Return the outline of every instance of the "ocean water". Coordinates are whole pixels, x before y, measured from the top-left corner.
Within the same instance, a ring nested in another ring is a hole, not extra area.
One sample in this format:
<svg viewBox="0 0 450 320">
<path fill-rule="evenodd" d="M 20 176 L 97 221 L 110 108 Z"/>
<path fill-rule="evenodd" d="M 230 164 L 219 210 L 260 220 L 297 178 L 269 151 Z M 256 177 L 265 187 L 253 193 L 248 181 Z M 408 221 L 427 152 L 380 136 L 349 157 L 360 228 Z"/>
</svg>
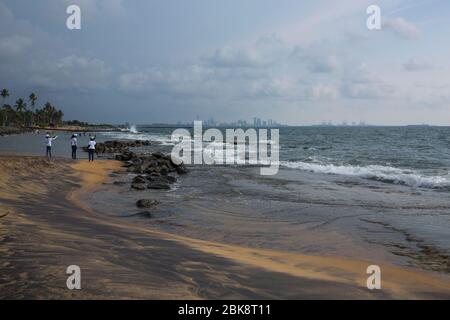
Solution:
<svg viewBox="0 0 450 320">
<path fill-rule="evenodd" d="M 434 189 L 442 191 L 450 190 L 450 127 L 410 126 L 408 127 L 290 127 L 280 128 L 280 166 L 286 168 L 333 175 L 352 176 L 389 183 L 417 187 Z M 133 132 L 127 133 L 106 133 L 105 139 L 109 138 L 114 139 L 149 140 L 158 141 L 169 152 L 174 143 L 170 140 L 173 129 L 142 127 L 135 127 Z"/>
<path fill-rule="evenodd" d="M 279 142 L 280 148 L 279 166 L 283 168 L 339 176 L 354 177 L 413 187 L 432 189 L 438 191 L 450 191 L 450 127 L 412 126 L 408 127 L 288 127 L 280 128 Z M 170 138 L 174 128 L 154 128 L 134 126 L 130 132 L 109 132 L 96 134 L 98 142 L 115 139 L 126 140 L 151 140 L 159 143 L 158 149 L 164 152 L 170 152 L 175 143 Z M 36 154 L 46 154 L 43 133 L 21 135 L 10 137 L 0 137 L 0 151 Z M 70 133 L 57 133 L 60 138 L 54 142 L 54 155 L 70 157 Z M 87 144 L 88 135 L 79 137 L 80 146 Z M 221 143 L 213 142 L 216 148 L 225 148 L 227 141 Z M 245 153 L 237 155 L 242 159 L 248 158 L 248 148 Z"/>
<path fill-rule="evenodd" d="M 189 166 L 189 174 L 180 177 L 172 190 L 155 190 L 135 191 L 129 188 L 134 175 L 125 173 L 114 177 L 125 184 L 107 183 L 86 202 L 97 212 L 129 219 L 137 210 L 135 202 L 143 198 L 158 199 L 162 204 L 154 209 L 152 219 L 135 218 L 138 224 L 196 238 L 240 245 L 298 252 L 306 254 L 339 256 L 364 259 L 378 265 L 382 261 L 450 274 L 450 127 L 288 127 L 280 129 L 280 170 L 276 176 L 260 176 L 258 167 L 237 165 L 225 166 Z M 152 140 L 160 143 L 137 151 L 157 151 L 170 152 L 174 144 L 171 140 L 172 129 L 138 127 L 132 132 L 110 132 L 97 134 L 97 142 L 114 139 L 127 140 Z M 0 137 L 0 152 L 45 155 L 45 144 L 42 133 Z M 59 137 L 54 143 L 55 156 L 70 157 L 70 133 L 58 133 Z M 79 137 L 80 146 L 87 144 L 87 135 Z M 80 150 L 78 158 L 87 158 L 87 154 Z"/>
<path fill-rule="evenodd" d="M 129 188 L 133 175 L 124 176 L 125 187 L 107 185 L 103 193 L 97 195 L 98 211 L 119 216 L 128 216 L 136 212 L 134 203 L 144 196 L 160 200 L 162 205 L 153 211 L 154 218 L 147 221 L 138 218 L 137 223 L 191 237 L 232 244 L 298 252 L 306 254 L 359 258 L 376 263 L 386 262 L 450 274 L 450 252 L 450 128 L 421 126 L 417 127 L 288 127 L 280 129 L 280 170 L 275 176 L 261 176 L 258 166 L 232 165 L 195 165 L 189 167 L 189 174 L 179 177 L 173 190 L 135 192 Z M 105 133 L 101 139 L 147 139 L 161 142 L 156 146 L 150 146 L 148 151 L 170 152 L 174 144 L 170 139 L 173 129 L 136 127 L 136 133 Z"/>
</svg>

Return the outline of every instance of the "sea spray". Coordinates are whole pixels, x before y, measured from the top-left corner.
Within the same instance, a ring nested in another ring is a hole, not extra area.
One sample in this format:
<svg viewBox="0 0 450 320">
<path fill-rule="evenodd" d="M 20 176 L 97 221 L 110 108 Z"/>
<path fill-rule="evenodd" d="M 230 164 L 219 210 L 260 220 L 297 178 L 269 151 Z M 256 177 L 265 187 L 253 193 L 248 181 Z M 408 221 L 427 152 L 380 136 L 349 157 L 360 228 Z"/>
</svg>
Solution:
<svg viewBox="0 0 450 320">
<path fill-rule="evenodd" d="M 410 186 L 415 187 L 420 187 L 437 189 L 442 188 L 450 188 L 450 176 L 428 176 L 421 174 L 418 170 L 404 169 L 386 166 L 378 165 L 358 166 L 344 165 L 324 164 L 310 163 L 299 161 L 294 162 L 288 161 L 282 161 L 280 164 L 285 167 L 319 173 L 332 174 L 350 176 L 357 176 L 363 178 L 384 182 Z"/>
<path fill-rule="evenodd" d="M 279 129 L 270 129 L 270 139 L 268 139 L 268 129 L 259 129 L 259 132 L 252 128 L 244 130 L 240 128 L 236 129 L 225 129 L 226 143 L 224 144 L 223 133 L 219 130 L 214 128 L 210 128 L 203 132 L 202 121 L 194 121 L 194 134 L 193 139 L 190 131 L 181 128 L 174 130 L 171 137 L 175 144 L 171 152 L 172 159 L 175 163 L 196 164 L 198 165 L 203 164 L 210 165 L 217 164 L 262 165 L 260 172 L 261 175 L 274 175 L 278 173 L 279 165 Z M 210 144 L 204 144 L 204 140 Z"/>
</svg>

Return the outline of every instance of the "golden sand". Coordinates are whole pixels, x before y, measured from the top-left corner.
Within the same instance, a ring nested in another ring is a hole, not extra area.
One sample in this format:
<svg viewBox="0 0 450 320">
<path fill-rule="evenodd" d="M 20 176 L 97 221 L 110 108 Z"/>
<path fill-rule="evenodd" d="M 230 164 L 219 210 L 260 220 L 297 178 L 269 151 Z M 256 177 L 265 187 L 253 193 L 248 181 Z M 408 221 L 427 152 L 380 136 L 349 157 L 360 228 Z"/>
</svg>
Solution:
<svg viewBox="0 0 450 320">
<path fill-rule="evenodd" d="M 242 247 L 194 239 L 158 231 L 145 229 L 134 225 L 125 225 L 130 229 L 137 229 L 141 232 L 156 233 L 162 238 L 179 242 L 206 253 L 220 256 L 242 264 L 266 269 L 270 271 L 288 274 L 297 277 L 331 281 L 352 284 L 365 288 L 368 275 L 366 271 L 371 262 L 336 258 L 332 257 L 309 256 L 300 254 L 263 249 Z M 407 270 L 388 265 L 381 265 L 382 275 L 382 288 L 391 292 L 398 298 L 420 298 L 422 292 L 435 291 L 441 291 L 450 294 L 450 279 L 446 277 L 435 276 L 428 273 Z M 97 164 L 93 167 L 86 167 L 86 163 L 80 163 L 72 167 L 80 173 L 84 182 L 82 187 L 91 191 L 94 186 L 105 181 L 108 173 L 111 169 L 118 170 L 117 161 L 105 161 L 101 164 Z"/>
<path fill-rule="evenodd" d="M 85 200 L 106 182 L 111 171 L 121 170 L 119 162 L 113 161 L 76 162 L 55 159 L 51 162 L 35 157 L 4 157 L 0 158 L 0 200 L 2 204 L 0 214 L 0 271 L 4 279 L 0 286 L 0 298 L 70 298 L 87 299 L 121 298 L 178 299 L 224 298 L 328 298 L 362 299 L 385 298 L 450 298 L 450 281 L 448 276 L 416 270 L 409 270 L 386 264 L 381 265 L 382 290 L 369 291 L 366 287 L 366 268 L 373 262 L 330 257 L 310 256 L 294 253 L 224 244 L 189 238 L 155 230 L 124 219 L 107 216 L 97 213 L 88 206 Z M 65 287 L 65 267 L 75 262 L 82 267 L 85 279 L 83 291 L 75 292 L 68 291 Z"/>
</svg>

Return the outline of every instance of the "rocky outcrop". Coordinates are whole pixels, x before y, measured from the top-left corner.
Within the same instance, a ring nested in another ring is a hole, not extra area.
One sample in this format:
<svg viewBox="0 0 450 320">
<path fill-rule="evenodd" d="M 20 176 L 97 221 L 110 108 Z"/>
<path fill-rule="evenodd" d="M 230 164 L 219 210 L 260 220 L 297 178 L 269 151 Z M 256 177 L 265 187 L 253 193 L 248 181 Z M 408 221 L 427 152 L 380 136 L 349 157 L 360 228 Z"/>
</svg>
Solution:
<svg viewBox="0 0 450 320">
<path fill-rule="evenodd" d="M 156 152 L 151 154 L 141 154 L 133 152 L 127 150 L 115 156 L 115 159 L 124 162 L 124 167 L 128 167 L 127 171 L 130 172 L 140 174 L 146 173 L 147 174 L 158 173 L 165 176 L 172 172 L 176 172 L 179 174 L 183 174 L 187 173 L 187 169 L 183 163 L 178 164 L 172 161 L 171 157 L 160 152 Z"/>
<path fill-rule="evenodd" d="M 141 191 L 147 189 L 147 188 L 146 184 L 138 183 L 132 183 L 131 186 L 131 188 L 135 190 L 139 190 Z"/>
<path fill-rule="evenodd" d="M 122 153 L 127 151 L 131 148 L 138 147 L 149 146 L 153 144 L 151 141 L 147 140 L 124 141 L 122 141 L 114 140 L 112 141 L 106 141 L 101 143 L 97 143 L 96 148 L 96 153 Z M 87 152 L 87 147 L 83 147 L 83 150 Z"/>
<path fill-rule="evenodd" d="M 146 179 L 145 176 L 139 175 L 135 177 L 134 177 L 132 182 L 135 183 L 139 184 L 142 183 L 146 183 Z"/>
<path fill-rule="evenodd" d="M 147 188 L 150 189 L 169 190 L 171 182 L 165 177 L 163 176 L 149 176 L 148 179 L 149 181 L 147 185 Z"/>
<path fill-rule="evenodd" d="M 170 156 L 160 152 L 156 152 L 148 154 L 134 152 L 129 150 L 128 147 L 146 146 L 152 144 L 148 141 L 133 141 L 129 142 L 113 141 L 108 141 L 104 143 L 107 152 L 114 152 L 119 150 L 123 150 L 115 155 L 115 159 L 122 162 L 128 173 L 136 174 L 131 183 L 131 189 L 140 191 L 148 189 L 161 190 L 169 190 L 172 184 L 176 182 L 178 175 L 188 174 L 188 171 L 184 163 L 177 163 L 173 161 Z M 105 148 L 100 144 L 99 151 Z"/>
<path fill-rule="evenodd" d="M 176 175 L 186 174 L 188 171 L 186 167 L 183 163 L 178 164 L 172 161 L 171 156 L 158 152 L 150 154 L 140 154 L 129 151 L 126 151 L 116 156 L 116 160 L 124 161 L 124 165 L 129 173 L 138 174 L 133 179 L 131 186 L 132 189 L 137 190 L 153 189 L 160 190 L 169 190 L 171 185 L 177 181 Z"/>
<path fill-rule="evenodd" d="M 150 199 L 141 199 L 136 202 L 136 206 L 139 208 L 151 208 L 157 206 L 160 202 L 156 200 Z"/>
<path fill-rule="evenodd" d="M 144 190 L 147 188 L 147 184 L 146 177 L 141 175 L 137 175 L 132 181 L 131 188 L 137 190 Z"/>
</svg>

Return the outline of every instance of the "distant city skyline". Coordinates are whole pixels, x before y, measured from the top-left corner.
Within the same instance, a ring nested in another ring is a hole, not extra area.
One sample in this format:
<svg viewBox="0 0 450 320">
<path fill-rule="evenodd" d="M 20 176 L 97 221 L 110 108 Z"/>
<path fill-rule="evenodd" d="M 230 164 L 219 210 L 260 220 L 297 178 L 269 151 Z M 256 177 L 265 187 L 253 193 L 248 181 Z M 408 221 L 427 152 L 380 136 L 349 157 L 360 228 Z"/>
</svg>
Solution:
<svg viewBox="0 0 450 320">
<path fill-rule="evenodd" d="M 425 123 L 395 124 L 385 125 L 387 124 L 367 123 L 365 121 L 355 122 L 340 121 L 336 122 L 328 121 L 323 121 L 320 123 L 298 125 L 300 124 L 284 124 L 273 120 L 269 122 L 270 119 L 256 123 L 254 118 L 253 122 L 241 119 L 229 122 L 221 121 L 216 121 L 212 118 L 211 118 L 204 121 L 198 117 L 196 121 L 202 121 L 204 127 L 231 127 L 258 128 L 267 128 L 274 127 L 272 128 L 291 127 L 301 126 L 310 127 L 360 127 L 383 126 L 440 126 L 438 125 L 433 125 Z M 159 126 L 182 127 L 192 127 L 195 120 L 189 121 L 183 121 L 179 120 L 174 122 L 138 123 L 134 123 L 132 124 L 128 122 L 120 124 L 130 128 L 131 125 L 144 126 Z"/>
<path fill-rule="evenodd" d="M 252 121 L 248 121 L 244 119 L 240 119 L 233 121 L 217 121 L 212 117 L 205 119 L 201 119 L 200 117 L 196 117 L 195 121 L 202 121 L 202 125 L 206 127 L 221 127 L 225 126 L 236 127 L 278 127 L 287 126 L 286 124 L 282 124 L 272 119 L 265 120 L 255 117 Z M 192 126 L 195 120 L 189 121 L 183 121 L 179 120 L 173 123 L 159 123 L 137 124 L 138 125 L 161 125 L 165 124 L 170 125 L 188 126 Z M 126 124 L 130 125 L 129 123 Z"/>
<path fill-rule="evenodd" d="M 293 127 L 298 126 L 325 127 L 354 127 L 377 126 L 450 126 L 450 125 L 435 125 L 423 122 L 400 124 L 384 124 L 367 122 L 364 120 L 350 122 L 346 120 L 334 121 L 323 121 L 315 123 L 305 124 L 286 124 L 273 119 L 262 119 L 258 117 L 254 117 L 250 119 L 237 119 L 229 121 L 216 120 L 214 117 L 210 117 L 203 119 L 197 116 L 189 121 L 178 120 L 171 122 L 154 122 L 142 123 L 136 122 L 132 123 L 128 122 L 122 123 L 113 123 L 117 125 L 128 126 L 134 125 L 141 126 L 162 126 L 166 125 L 172 127 L 188 127 L 193 126 L 194 121 L 202 121 L 203 127 L 252 127 L 256 128 L 261 127 L 285 127 L 289 126 Z"/>
</svg>

